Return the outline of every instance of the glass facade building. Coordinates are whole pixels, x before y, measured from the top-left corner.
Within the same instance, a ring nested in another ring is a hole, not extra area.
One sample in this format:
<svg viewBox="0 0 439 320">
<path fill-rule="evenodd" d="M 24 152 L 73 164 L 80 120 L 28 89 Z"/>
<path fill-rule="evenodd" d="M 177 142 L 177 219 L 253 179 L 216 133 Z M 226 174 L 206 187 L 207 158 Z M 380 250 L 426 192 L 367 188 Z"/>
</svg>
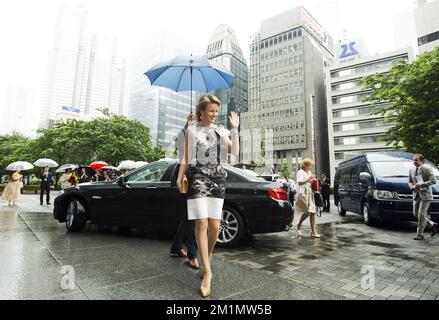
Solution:
<svg viewBox="0 0 439 320">
<path fill-rule="evenodd" d="M 144 73 L 150 68 L 163 61 L 169 60 L 178 55 L 187 54 L 197 54 L 198 50 L 188 42 L 171 32 L 164 30 L 150 37 L 140 46 L 136 50 L 134 55 L 130 61 L 129 72 L 129 118 L 138 120 L 150 129 L 153 145 L 159 145 L 170 150 L 174 148 L 175 140 L 178 133 L 184 126 L 191 109 L 191 96 L 190 92 L 175 92 L 171 90 L 151 85 L 148 78 Z M 194 106 L 199 95 L 194 93 L 192 103 Z"/>
<path fill-rule="evenodd" d="M 228 127 L 228 120 L 227 115 L 231 112 L 235 112 L 239 114 L 248 110 L 248 67 L 233 29 L 226 25 L 219 25 L 213 32 L 209 40 L 207 48 L 207 53 L 208 59 L 225 66 L 230 72 L 236 76 L 231 89 L 224 89 L 213 92 L 220 100 L 222 104 L 218 121 L 218 124 Z"/>
<path fill-rule="evenodd" d="M 372 74 L 388 72 L 393 66 L 402 61 L 412 61 L 412 55 L 411 48 L 371 57 L 363 58 L 350 62 L 335 64 L 328 68 L 326 80 L 328 90 L 327 94 L 329 129 L 330 162 L 331 166 L 331 177 L 334 177 L 335 169 L 339 163 L 366 152 L 376 152 L 393 149 L 384 142 L 385 133 L 393 125 L 385 122 L 383 116 L 375 113 L 387 104 L 372 104 L 364 100 L 371 94 L 358 84 L 358 80 Z"/>
</svg>

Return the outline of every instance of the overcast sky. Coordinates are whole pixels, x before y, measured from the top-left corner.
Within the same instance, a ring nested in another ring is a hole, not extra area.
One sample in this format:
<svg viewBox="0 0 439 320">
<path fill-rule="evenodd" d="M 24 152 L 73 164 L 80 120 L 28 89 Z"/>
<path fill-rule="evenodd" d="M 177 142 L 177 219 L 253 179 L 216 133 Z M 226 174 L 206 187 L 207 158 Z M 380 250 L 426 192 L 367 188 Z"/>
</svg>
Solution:
<svg viewBox="0 0 439 320">
<path fill-rule="evenodd" d="M 119 37 L 120 53 L 129 58 L 132 48 L 149 34 L 163 26 L 183 36 L 204 49 L 212 31 L 217 25 L 225 23 L 231 26 L 235 31 L 245 54 L 248 58 L 249 37 L 259 29 L 260 21 L 301 4 L 311 13 L 337 41 L 343 29 L 347 28 L 349 38 L 363 37 L 370 53 L 381 53 L 395 49 L 394 42 L 392 16 L 413 4 L 415 0 L 194 0 L 162 0 L 156 1 L 134 0 L 85 0 L 76 2 L 85 2 L 89 13 L 89 33 L 94 32 L 104 35 Z M 9 82 L 33 87 L 37 95 L 36 107 L 39 107 L 39 95 L 43 86 L 47 56 L 52 46 L 56 16 L 58 7 L 62 0 L 2 0 L 1 4 L 0 17 L 0 33 L 2 44 L 0 55 L 0 90 L 5 90 Z"/>
</svg>

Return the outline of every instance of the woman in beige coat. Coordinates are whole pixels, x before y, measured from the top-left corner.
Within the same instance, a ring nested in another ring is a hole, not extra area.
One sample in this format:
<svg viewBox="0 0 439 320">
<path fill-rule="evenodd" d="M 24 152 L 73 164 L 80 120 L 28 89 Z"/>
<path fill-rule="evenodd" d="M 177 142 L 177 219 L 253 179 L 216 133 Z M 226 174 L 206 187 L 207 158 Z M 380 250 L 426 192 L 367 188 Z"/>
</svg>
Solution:
<svg viewBox="0 0 439 320">
<path fill-rule="evenodd" d="M 18 200 L 23 184 L 21 180 L 22 179 L 22 175 L 20 175 L 20 171 L 16 171 L 11 174 L 9 181 L 4 190 L 2 196 L 3 199 L 8 201 L 8 205 L 10 206 L 14 206 Z"/>
<path fill-rule="evenodd" d="M 314 238 L 320 238 L 320 236 L 317 232 L 316 227 L 316 221 L 317 207 L 315 203 L 314 197 L 314 193 L 311 186 L 312 181 L 316 179 L 313 175 L 311 171 L 314 163 L 311 159 L 304 159 L 301 164 L 301 170 L 297 174 L 297 190 L 295 206 L 295 213 L 302 214 L 302 215 L 298 224 L 296 227 L 296 231 L 299 236 L 302 234 L 300 230 L 303 222 L 310 216 L 311 232 L 311 236 Z"/>
</svg>

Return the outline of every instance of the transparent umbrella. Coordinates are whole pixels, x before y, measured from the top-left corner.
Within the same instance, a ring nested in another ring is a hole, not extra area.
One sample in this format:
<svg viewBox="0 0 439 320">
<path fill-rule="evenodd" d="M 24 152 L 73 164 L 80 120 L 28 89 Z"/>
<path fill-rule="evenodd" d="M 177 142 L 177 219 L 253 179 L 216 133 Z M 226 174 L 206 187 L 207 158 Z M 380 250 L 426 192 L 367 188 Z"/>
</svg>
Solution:
<svg viewBox="0 0 439 320">
<path fill-rule="evenodd" d="M 7 171 L 15 171 L 19 170 L 21 171 L 30 170 L 34 168 L 34 167 L 31 163 L 24 161 L 18 161 L 8 165 L 6 168 Z"/>
<path fill-rule="evenodd" d="M 59 166 L 59 164 L 55 161 L 51 159 L 43 158 L 41 159 L 39 159 L 33 163 L 35 166 L 40 167 L 46 167 L 46 166 L 50 168 L 54 168 Z"/>
</svg>

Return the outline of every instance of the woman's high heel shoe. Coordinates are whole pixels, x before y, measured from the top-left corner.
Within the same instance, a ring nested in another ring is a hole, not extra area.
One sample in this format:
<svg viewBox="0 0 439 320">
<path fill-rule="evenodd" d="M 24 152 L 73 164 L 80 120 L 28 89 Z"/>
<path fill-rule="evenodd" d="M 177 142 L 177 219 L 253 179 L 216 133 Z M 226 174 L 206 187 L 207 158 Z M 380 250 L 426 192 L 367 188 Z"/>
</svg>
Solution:
<svg viewBox="0 0 439 320">
<path fill-rule="evenodd" d="M 200 289 L 200 293 L 203 298 L 206 298 L 210 296 L 211 294 L 211 290 L 210 288 L 201 286 Z"/>
</svg>

